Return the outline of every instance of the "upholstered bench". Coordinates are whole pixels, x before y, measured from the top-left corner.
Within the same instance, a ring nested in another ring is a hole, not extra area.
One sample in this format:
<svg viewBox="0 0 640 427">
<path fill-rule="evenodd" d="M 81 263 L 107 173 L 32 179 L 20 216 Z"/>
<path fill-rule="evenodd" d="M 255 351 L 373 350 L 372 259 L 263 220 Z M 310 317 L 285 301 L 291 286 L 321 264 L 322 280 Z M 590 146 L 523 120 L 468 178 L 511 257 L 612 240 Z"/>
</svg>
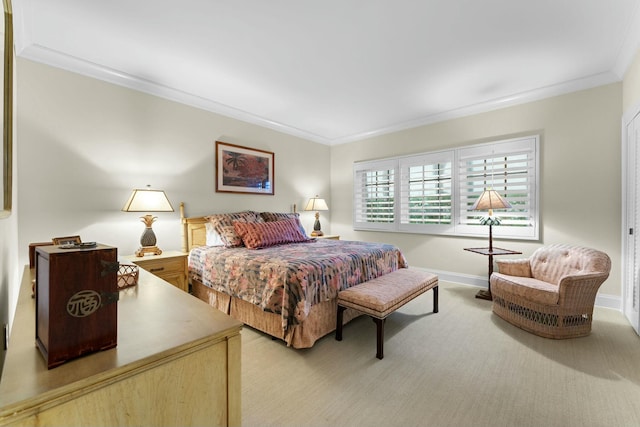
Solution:
<svg viewBox="0 0 640 427">
<path fill-rule="evenodd" d="M 342 341 L 343 313 L 346 308 L 351 308 L 369 315 L 377 325 L 377 349 L 376 358 L 383 359 L 384 325 L 385 318 L 408 302 L 430 289 L 433 289 L 433 312 L 438 313 L 438 277 L 425 271 L 407 268 L 402 268 L 390 273 L 368 281 L 339 292 L 337 300 L 338 307 L 335 340 Z"/>
</svg>

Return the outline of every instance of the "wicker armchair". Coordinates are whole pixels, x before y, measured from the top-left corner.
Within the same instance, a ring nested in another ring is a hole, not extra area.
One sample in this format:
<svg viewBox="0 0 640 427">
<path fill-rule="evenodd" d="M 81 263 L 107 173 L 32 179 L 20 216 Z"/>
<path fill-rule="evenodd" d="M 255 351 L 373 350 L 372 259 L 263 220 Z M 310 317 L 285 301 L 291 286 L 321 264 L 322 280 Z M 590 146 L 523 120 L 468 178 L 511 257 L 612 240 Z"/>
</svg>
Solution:
<svg viewBox="0 0 640 427">
<path fill-rule="evenodd" d="M 556 339 L 561 339 L 585 336 L 591 332 L 592 315 L 597 290 L 609 275 L 611 264 L 609 256 L 603 252 L 588 248 L 564 245 L 552 245 L 537 249 L 528 259 L 506 260 L 497 261 L 499 273 L 493 273 L 490 279 L 493 302 L 493 312 L 505 320 L 525 330 L 540 336 Z"/>
</svg>

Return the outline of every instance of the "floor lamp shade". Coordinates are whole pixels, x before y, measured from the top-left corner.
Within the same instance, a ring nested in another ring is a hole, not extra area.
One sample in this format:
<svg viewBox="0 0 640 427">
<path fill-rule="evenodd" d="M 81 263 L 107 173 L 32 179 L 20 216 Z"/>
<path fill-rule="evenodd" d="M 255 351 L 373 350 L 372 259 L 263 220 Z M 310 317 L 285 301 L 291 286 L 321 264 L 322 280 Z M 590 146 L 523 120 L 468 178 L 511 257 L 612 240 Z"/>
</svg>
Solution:
<svg viewBox="0 0 640 427">
<path fill-rule="evenodd" d="M 476 201 L 472 207 L 472 210 L 488 210 L 488 218 L 482 221 L 482 224 L 489 224 L 489 250 L 493 251 L 492 236 L 492 225 L 498 225 L 500 221 L 496 218 L 493 218 L 493 209 L 507 209 L 512 207 L 510 203 L 503 198 L 498 192 L 492 189 L 485 189 L 478 199 Z"/>
<path fill-rule="evenodd" d="M 489 210 L 489 216 L 493 216 L 493 209 L 507 209 L 512 207 L 510 203 L 503 198 L 496 190 L 488 189 L 490 190 L 484 190 L 483 192 L 473 205 L 472 210 Z"/>
<path fill-rule="evenodd" d="M 122 211 L 129 212 L 173 212 L 174 210 L 165 193 L 163 190 L 154 190 L 147 188 L 145 189 L 134 189 L 130 197 L 122 209 Z M 141 221 L 146 225 L 140 240 L 141 247 L 137 250 L 135 254 L 140 257 L 148 253 L 159 255 L 163 252 L 156 246 L 157 240 L 152 228 L 152 223 L 158 218 L 150 214 L 140 217 Z"/>
</svg>

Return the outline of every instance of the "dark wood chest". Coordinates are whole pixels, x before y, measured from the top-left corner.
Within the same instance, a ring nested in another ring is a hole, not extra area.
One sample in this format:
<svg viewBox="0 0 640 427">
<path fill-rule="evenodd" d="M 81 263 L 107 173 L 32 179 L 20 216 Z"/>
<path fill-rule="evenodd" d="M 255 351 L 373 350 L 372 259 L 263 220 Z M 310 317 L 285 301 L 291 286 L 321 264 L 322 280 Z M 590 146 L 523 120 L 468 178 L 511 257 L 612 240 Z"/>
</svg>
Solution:
<svg viewBox="0 0 640 427">
<path fill-rule="evenodd" d="M 117 279 L 118 264 L 117 257 L 117 248 L 99 244 L 93 248 L 81 248 L 66 249 L 60 246 L 44 246 L 36 248 L 36 342 L 46 362 L 49 369 L 59 365 L 71 359 L 90 353 L 115 347 L 117 343 L 117 302 L 118 298 Z"/>
</svg>

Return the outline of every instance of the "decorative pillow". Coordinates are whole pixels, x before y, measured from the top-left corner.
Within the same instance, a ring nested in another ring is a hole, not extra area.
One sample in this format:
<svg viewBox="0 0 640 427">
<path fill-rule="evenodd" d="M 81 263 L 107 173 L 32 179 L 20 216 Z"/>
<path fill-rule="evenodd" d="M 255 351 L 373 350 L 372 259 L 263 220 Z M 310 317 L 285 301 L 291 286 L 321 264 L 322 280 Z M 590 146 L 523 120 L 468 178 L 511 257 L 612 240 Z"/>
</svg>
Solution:
<svg viewBox="0 0 640 427">
<path fill-rule="evenodd" d="M 224 246 L 224 242 L 222 240 L 220 236 L 215 230 L 214 225 L 210 222 L 205 223 L 206 235 L 206 246 Z"/>
<path fill-rule="evenodd" d="M 299 213 L 295 213 L 267 212 L 261 212 L 260 215 L 266 222 L 278 221 L 281 220 L 295 218 L 299 218 Z"/>
<path fill-rule="evenodd" d="M 267 212 L 260 212 L 260 216 L 267 222 L 277 221 L 287 219 L 294 219 L 296 220 L 301 233 L 308 238 L 306 231 L 302 225 L 299 219 L 299 213 L 289 213 Z"/>
<path fill-rule="evenodd" d="M 296 219 L 285 220 L 257 223 L 234 221 L 234 227 L 237 234 L 241 237 L 244 244 L 247 248 L 253 249 L 257 249 L 280 244 L 288 243 L 305 242 L 309 240 L 306 235 L 300 232 Z"/>
<path fill-rule="evenodd" d="M 234 221 L 249 222 L 264 222 L 258 213 L 253 211 L 241 211 L 243 212 L 217 214 L 206 217 L 211 224 L 223 243 L 227 247 L 237 247 L 243 245 L 242 239 L 235 231 L 233 224 Z"/>
</svg>

